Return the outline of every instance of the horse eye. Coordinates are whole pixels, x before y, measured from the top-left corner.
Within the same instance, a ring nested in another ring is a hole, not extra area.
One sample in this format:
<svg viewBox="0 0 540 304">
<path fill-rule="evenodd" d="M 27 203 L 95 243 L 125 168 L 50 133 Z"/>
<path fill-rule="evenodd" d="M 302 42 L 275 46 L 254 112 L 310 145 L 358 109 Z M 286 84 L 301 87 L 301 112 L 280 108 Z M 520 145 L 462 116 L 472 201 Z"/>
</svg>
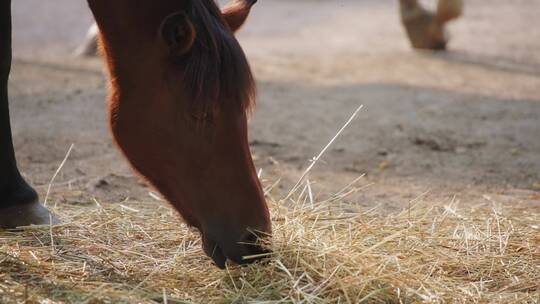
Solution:
<svg viewBox="0 0 540 304">
<path fill-rule="evenodd" d="M 195 121 L 198 123 L 213 124 L 213 118 L 211 114 L 207 113 L 196 114 L 194 113 L 190 113 L 190 117 Z"/>
</svg>

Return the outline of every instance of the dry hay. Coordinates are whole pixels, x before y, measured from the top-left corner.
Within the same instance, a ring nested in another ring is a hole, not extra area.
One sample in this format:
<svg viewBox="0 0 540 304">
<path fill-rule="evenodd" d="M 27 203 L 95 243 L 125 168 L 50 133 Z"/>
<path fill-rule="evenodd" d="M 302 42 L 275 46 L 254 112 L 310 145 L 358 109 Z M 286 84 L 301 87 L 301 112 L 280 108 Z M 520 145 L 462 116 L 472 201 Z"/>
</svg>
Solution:
<svg viewBox="0 0 540 304">
<path fill-rule="evenodd" d="M 345 195 L 355 189 L 349 188 L 323 201 L 315 202 L 309 187 L 303 186 L 285 202 L 269 198 L 273 217 L 274 233 L 272 247 L 274 254 L 264 263 L 245 267 L 229 266 L 226 271 L 217 270 L 202 253 L 198 234 L 182 224 L 170 207 L 156 203 L 102 204 L 94 202 L 85 206 L 62 203 L 54 209 L 64 219 L 64 224 L 56 227 L 36 227 L 15 231 L 0 231 L 0 303 L 150 303 L 377 303 L 450 302 L 456 303 L 519 302 L 539 303 L 540 294 L 540 209 L 484 207 L 459 209 L 455 201 L 435 206 L 418 202 L 398 214 L 384 215 L 346 203 Z"/>
</svg>

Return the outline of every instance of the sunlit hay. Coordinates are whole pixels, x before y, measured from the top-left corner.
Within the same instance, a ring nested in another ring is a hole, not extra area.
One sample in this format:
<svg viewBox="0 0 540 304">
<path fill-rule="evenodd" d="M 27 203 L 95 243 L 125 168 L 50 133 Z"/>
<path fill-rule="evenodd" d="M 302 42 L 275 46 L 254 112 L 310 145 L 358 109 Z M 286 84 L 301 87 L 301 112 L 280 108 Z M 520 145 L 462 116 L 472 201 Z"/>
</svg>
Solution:
<svg viewBox="0 0 540 304">
<path fill-rule="evenodd" d="M 345 203 L 348 189 L 322 202 L 312 201 L 310 187 L 301 187 L 286 203 L 270 200 L 274 229 L 272 248 L 274 252 L 266 262 L 244 267 L 230 266 L 225 272 L 215 268 L 202 252 L 198 234 L 183 225 L 171 208 L 154 203 L 94 204 L 87 206 L 59 204 L 56 211 L 66 223 L 56 227 L 37 227 L 16 231 L 0 231 L 0 303 L 56 303 L 65 302 L 88 303 L 256 303 L 346 303 L 371 302 L 375 303 L 450 302 L 454 303 L 495 302 L 538 303 L 540 294 L 540 208 L 460 208 L 454 203 L 435 205 L 417 203 L 398 214 L 380 215 L 380 210 L 367 210 Z"/>
</svg>

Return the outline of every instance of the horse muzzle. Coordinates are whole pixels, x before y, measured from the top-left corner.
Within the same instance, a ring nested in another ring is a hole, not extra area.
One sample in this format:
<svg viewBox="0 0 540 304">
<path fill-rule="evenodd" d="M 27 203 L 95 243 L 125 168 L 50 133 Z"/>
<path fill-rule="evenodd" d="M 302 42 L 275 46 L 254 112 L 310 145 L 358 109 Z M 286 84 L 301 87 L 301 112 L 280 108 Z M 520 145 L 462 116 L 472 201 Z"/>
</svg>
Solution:
<svg viewBox="0 0 540 304">
<path fill-rule="evenodd" d="M 216 241 L 209 237 L 203 235 L 202 239 L 204 252 L 209 256 L 220 269 L 224 269 L 226 265 L 227 260 L 229 260 L 236 264 L 241 265 L 249 264 L 258 261 L 267 257 L 270 251 L 261 244 L 261 240 L 258 235 L 252 232 L 246 232 L 237 242 L 222 242 Z"/>
</svg>

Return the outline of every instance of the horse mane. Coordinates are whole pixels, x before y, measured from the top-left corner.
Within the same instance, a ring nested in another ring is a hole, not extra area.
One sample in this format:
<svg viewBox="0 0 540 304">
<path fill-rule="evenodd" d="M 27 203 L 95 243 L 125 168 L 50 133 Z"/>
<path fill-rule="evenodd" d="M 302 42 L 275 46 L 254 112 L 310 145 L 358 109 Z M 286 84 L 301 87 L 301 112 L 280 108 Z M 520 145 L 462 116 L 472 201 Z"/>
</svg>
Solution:
<svg viewBox="0 0 540 304">
<path fill-rule="evenodd" d="M 189 53 L 179 58 L 184 67 L 183 88 L 192 100 L 194 109 L 205 114 L 211 113 L 225 106 L 236 107 L 248 113 L 255 103 L 256 85 L 248 61 L 241 47 L 226 23 L 217 4 L 212 0 L 192 0 L 190 16 L 196 32 L 196 39 Z"/>
</svg>

